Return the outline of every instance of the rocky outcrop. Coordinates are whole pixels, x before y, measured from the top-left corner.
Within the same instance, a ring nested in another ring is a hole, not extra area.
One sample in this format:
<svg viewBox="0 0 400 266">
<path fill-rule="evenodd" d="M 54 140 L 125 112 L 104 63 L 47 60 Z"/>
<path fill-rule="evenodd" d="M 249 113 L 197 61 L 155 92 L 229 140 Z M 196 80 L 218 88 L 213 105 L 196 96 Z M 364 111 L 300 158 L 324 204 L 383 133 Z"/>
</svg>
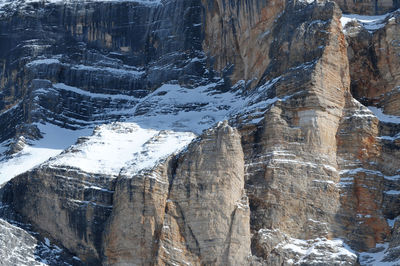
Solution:
<svg viewBox="0 0 400 266">
<path fill-rule="evenodd" d="M 395 115 L 400 115 L 398 106 L 400 97 L 398 92 L 399 74 L 397 70 L 399 65 L 399 61 L 398 57 L 399 47 L 397 43 L 399 39 L 399 12 L 397 11 L 388 16 L 381 23 L 381 27 L 375 31 L 369 31 L 356 22 L 350 23 L 346 26 L 346 35 L 349 45 L 348 51 L 350 63 L 350 73 L 352 77 L 352 92 L 354 96 L 362 102 L 368 105 L 374 105 L 383 108 L 385 113 Z"/>
<path fill-rule="evenodd" d="M 6 221 L 7 220 L 0 219 L 0 243 L 2 247 L 0 253 L 1 261 L 0 265 L 37 265 L 60 264 L 67 263 L 75 265 L 82 265 L 80 260 L 76 257 L 74 258 L 63 250 L 54 244 L 51 244 L 48 239 L 42 242 L 41 242 L 36 238 L 34 233 L 23 229 Z"/>
<path fill-rule="evenodd" d="M 379 120 L 367 109 L 355 100 L 347 101 L 346 114 L 343 118 L 341 128 L 337 135 L 340 158 L 339 164 L 341 169 L 342 210 L 339 214 L 340 219 L 348 220 L 345 227 L 349 233 L 348 237 L 353 245 L 362 250 L 373 248 L 379 243 L 391 240 L 391 225 L 387 221 L 394 219 L 398 215 L 398 211 L 392 207 L 397 196 L 392 193 L 397 190 L 397 180 L 399 155 L 397 151 L 396 136 L 398 132 L 398 126 L 389 114 L 398 114 L 397 79 L 396 68 L 397 64 L 397 56 L 387 56 L 396 50 L 396 20 L 398 15 L 396 11 L 383 19 L 374 31 L 357 22 L 350 22 L 345 27 L 346 38 L 349 44 L 348 55 L 350 63 L 351 87 L 352 94 L 361 102 L 368 106 L 377 106 L 370 108 L 378 115 Z M 382 108 L 382 113 L 375 107 Z"/>
<path fill-rule="evenodd" d="M 209 263 L 218 264 L 243 265 L 250 254 L 250 231 L 248 202 L 244 190 L 244 161 L 238 132 L 225 124 L 221 124 L 216 128 L 206 132 L 182 154 L 175 159 L 170 158 L 152 170 L 143 172 L 136 176 L 117 180 L 112 214 L 104 234 L 105 238 L 104 252 L 106 264 L 121 265 L 134 263 L 139 265 L 189 263 L 200 265 Z M 132 242 L 141 244 L 132 248 Z"/>
<path fill-rule="evenodd" d="M 169 181 L 173 174 L 175 163 L 173 158 L 169 158 L 165 162 L 153 169 L 134 176 L 130 176 L 120 177 L 116 182 L 115 191 L 113 199 L 113 210 L 106 229 L 104 233 L 104 248 L 105 264 L 110 265 L 126 265 L 130 264 L 141 265 L 149 265 L 154 264 L 156 255 L 158 251 L 159 243 L 165 217 L 165 210 L 167 203 L 169 185 Z M 140 245 L 132 245 L 132 243 L 140 243 Z"/>
<path fill-rule="evenodd" d="M 211 56 L 212 67 L 218 71 L 222 71 L 232 84 L 236 83 L 239 80 L 243 79 L 254 87 L 265 71 L 265 67 L 270 60 L 269 53 L 270 47 L 273 40 L 272 34 L 272 28 L 275 21 L 285 8 L 286 1 L 262 1 L 256 0 L 240 2 L 236 2 L 224 0 L 216 1 L 202 1 L 205 8 L 205 37 L 203 45 L 204 51 Z"/>
<path fill-rule="evenodd" d="M 169 193 L 165 217 L 160 237 L 160 241 L 157 259 L 157 264 L 176 264 L 191 263 L 197 265 L 211 264 L 218 265 L 241 265 L 245 264 L 250 253 L 250 211 L 244 188 L 244 162 L 242 149 L 238 132 L 225 124 L 220 124 L 217 128 L 205 132 L 199 141 L 194 143 L 179 157 Z"/>
<path fill-rule="evenodd" d="M 339 128 L 345 101 L 351 97 L 349 89 L 349 81 L 346 43 L 340 27 L 340 12 L 334 4 L 323 5 L 292 7 L 281 16 L 279 25 L 288 25 L 276 33 L 274 48 L 281 58 L 269 66 L 269 75 L 279 75 L 276 82 L 268 89 L 275 91 L 275 95 L 281 99 L 267 110 L 262 121 L 257 127 L 250 131 L 248 127 L 243 128 L 247 181 L 246 186 L 250 200 L 252 229 L 255 233 L 252 243 L 253 253 L 263 258 L 271 265 L 278 265 L 282 263 L 301 262 L 301 257 L 287 255 L 291 247 L 287 238 L 303 239 L 334 238 L 341 231 L 340 224 L 336 224 L 336 215 L 340 208 L 340 191 L 336 185 L 339 180 L 337 160 L 337 146 L 335 135 Z M 332 264 L 344 262 L 350 264 L 355 263 L 355 257 L 332 258 Z M 287 43 L 292 38 L 306 44 L 300 48 L 295 45 L 294 41 Z M 282 59 L 282 53 L 277 52 L 285 47 L 286 51 Z M 266 244 L 267 239 L 274 239 L 272 243 Z M 275 232 L 275 236 L 263 232 Z M 322 42 L 315 46 L 314 40 Z M 326 261 L 330 255 L 325 253 Z M 304 17 L 296 16 L 301 13 Z"/>
<path fill-rule="evenodd" d="M 371 161 L 376 161 L 381 155 L 381 150 L 380 145 L 376 138 L 378 135 L 378 120 L 372 116 L 370 112 L 353 99 L 347 107 L 346 114 L 343 118 L 337 137 L 339 149 L 338 150 L 338 161 L 341 177 L 341 183 L 340 181 L 342 207 L 338 216 L 339 220 L 344 220 L 344 229 L 350 242 L 359 249 L 366 250 L 375 246 L 377 242 L 381 243 L 390 235 L 390 229 L 387 224 L 381 208 L 383 198 L 383 176 L 376 170 L 376 166 L 370 164 Z"/>
<path fill-rule="evenodd" d="M 46 167 L 42 167 L 19 176 L 6 184 L 4 189 L 3 202 L 10 205 L 13 209 L 33 225 L 35 229 L 45 233 L 82 259 L 85 263 L 95 264 L 99 262 L 101 258 L 102 236 L 104 225 L 112 210 L 113 182 L 106 177 L 89 175 L 72 169 L 58 169 Z M 26 186 L 27 182 L 31 185 Z"/>
</svg>

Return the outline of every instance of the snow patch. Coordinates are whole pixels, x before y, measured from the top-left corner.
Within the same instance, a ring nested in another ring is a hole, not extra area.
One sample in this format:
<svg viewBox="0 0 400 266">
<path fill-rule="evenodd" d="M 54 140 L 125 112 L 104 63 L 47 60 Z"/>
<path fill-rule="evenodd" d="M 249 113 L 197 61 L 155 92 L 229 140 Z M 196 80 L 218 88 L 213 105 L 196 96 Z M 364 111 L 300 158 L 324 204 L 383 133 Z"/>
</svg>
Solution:
<svg viewBox="0 0 400 266">
<path fill-rule="evenodd" d="M 355 175 L 361 172 L 373 175 L 377 175 L 382 176 L 382 173 L 380 171 L 372 170 L 367 169 L 359 167 L 359 168 L 352 169 L 348 169 L 342 170 L 338 173 L 341 175 Z"/>
<path fill-rule="evenodd" d="M 7 182 L 14 177 L 27 171 L 39 165 L 50 158 L 59 154 L 65 149 L 76 142 L 77 139 L 81 136 L 86 135 L 91 132 L 87 129 L 72 131 L 74 130 L 65 129 L 48 123 L 46 124 L 36 124 L 44 138 L 33 141 L 24 147 L 21 151 L 6 159 L 4 155 L 0 158 L 0 184 Z M 3 146 L 3 150 L 5 145 L 0 145 L 0 147 Z"/>
<path fill-rule="evenodd" d="M 61 62 L 57 59 L 49 58 L 47 59 L 41 59 L 35 60 L 31 62 L 26 65 L 27 67 L 31 67 L 39 65 L 46 65 L 57 64 L 61 64 Z"/>
<path fill-rule="evenodd" d="M 387 219 L 387 222 L 391 229 L 392 227 L 393 229 L 396 219 Z"/>
<path fill-rule="evenodd" d="M 91 136 L 88 135 L 94 125 L 101 121 L 86 121 L 87 127 L 82 131 L 70 131 L 48 124 L 40 129 L 44 132 L 44 139 L 34 142 L 12 158 L 8 158 L 0 163 L 1 181 L 6 182 L 15 176 L 43 163 L 52 157 L 57 156 L 46 163 L 51 167 L 64 167 L 73 168 L 89 173 L 104 174 L 114 178 L 121 173 L 128 176 L 133 176 L 145 169 L 153 167 L 168 156 L 185 148 L 195 137 L 214 125 L 219 121 L 223 121 L 237 115 L 242 116 L 248 122 L 258 123 L 263 117 L 264 112 L 278 101 L 285 101 L 294 95 L 270 97 L 272 87 L 281 79 L 279 77 L 267 82 L 256 90 L 249 92 L 248 96 L 243 96 L 244 92 L 239 89 L 243 84 L 239 82 L 236 88 L 227 92 L 222 92 L 216 89 L 220 84 L 214 83 L 193 88 L 186 88 L 176 84 L 165 84 L 143 98 L 133 98 L 129 96 L 92 93 L 60 83 L 53 85 L 53 90 L 69 91 L 94 98 L 106 98 L 132 100 L 132 106 L 123 110 L 124 116 L 119 123 L 104 124 L 95 129 Z M 59 62 L 54 59 L 39 59 L 31 64 L 50 64 Z M 37 89 L 35 93 L 52 93 L 47 90 Z M 79 144 L 73 145 L 79 136 L 87 136 L 79 141 Z M 118 110 L 107 110 L 107 112 L 118 112 Z M 75 118 L 66 117 L 68 121 Z M 71 147 L 61 154 L 69 145 Z"/>
<path fill-rule="evenodd" d="M 133 155 L 134 159 L 126 163 L 128 166 L 121 170 L 121 174 L 128 176 L 133 176 L 143 169 L 148 169 L 156 165 L 160 161 L 164 159 L 170 155 L 179 151 L 186 147 L 196 136 L 196 135 L 191 132 L 177 132 L 162 130 L 152 137 L 142 145 L 141 149 L 136 151 Z"/>
<path fill-rule="evenodd" d="M 387 180 L 395 181 L 399 181 L 400 179 L 400 175 L 396 175 L 392 176 L 385 176 L 383 177 Z"/>
<path fill-rule="evenodd" d="M 310 4 L 314 3 L 316 0 L 298 0 L 298 2 Z"/>
<path fill-rule="evenodd" d="M 312 264 L 323 264 L 329 262 L 342 261 L 344 257 L 351 261 L 351 260 L 355 261 L 357 257 L 354 251 L 348 248 L 345 244 L 342 239 L 337 239 L 329 240 L 325 238 L 319 238 L 307 240 L 298 239 L 290 238 L 289 242 L 283 245 L 282 247 L 284 250 L 288 250 L 296 254 L 296 264 L 300 265 L 305 264 L 310 264 L 312 261 Z"/>
<path fill-rule="evenodd" d="M 381 122 L 392 123 L 396 124 L 400 124 L 400 116 L 388 115 L 387 115 L 383 113 L 382 109 L 376 107 L 370 106 L 368 107 Z"/>
<path fill-rule="evenodd" d="M 384 27 L 385 25 L 384 21 L 389 14 L 387 14 L 376 16 L 370 16 L 354 14 L 343 14 L 341 20 L 342 27 L 345 28 L 346 24 L 352 21 L 357 21 L 366 29 L 371 32 L 372 32 L 379 29 Z"/>
<path fill-rule="evenodd" d="M 389 248 L 389 243 L 386 243 L 382 244 L 377 244 L 375 248 L 376 252 L 363 252 L 359 254 L 360 264 L 361 265 L 370 265 L 389 266 L 396 265 L 396 264 L 400 259 L 400 258 L 394 261 L 383 261 Z"/>
<path fill-rule="evenodd" d="M 383 193 L 390 195 L 400 195 L 400 191 L 396 190 L 388 190 L 390 191 L 386 191 Z"/>
<path fill-rule="evenodd" d="M 89 173 L 104 174 L 114 178 L 121 173 L 132 176 L 136 174 L 141 170 L 153 167 L 160 160 L 188 145 L 197 135 L 190 132 L 161 131 L 149 128 L 144 128 L 135 123 L 113 123 L 111 124 L 101 125 L 94 130 L 94 134 L 79 144 L 74 145 L 62 154 L 47 163 L 52 167 L 69 167 L 76 168 Z"/>
<path fill-rule="evenodd" d="M 120 94 L 110 94 L 94 93 L 80 89 L 75 87 L 69 86 L 63 83 L 58 83 L 53 85 L 53 87 L 59 90 L 68 91 L 73 92 L 77 94 L 87 96 L 93 98 L 111 99 L 114 100 L 137 100 L 137 98 L 136 97 Z M 37 90 L 34 92 L 37 93 L 41 91 Z M 42 92 L 47 93 L 46 89 Z"/>
<path fill-rule="evenodd" d="M 380 136 L 379 139 L 389 141 L 394 141 L 400 139 L 400 133 L 399 133 L 394 136 Z"/>
</svg>

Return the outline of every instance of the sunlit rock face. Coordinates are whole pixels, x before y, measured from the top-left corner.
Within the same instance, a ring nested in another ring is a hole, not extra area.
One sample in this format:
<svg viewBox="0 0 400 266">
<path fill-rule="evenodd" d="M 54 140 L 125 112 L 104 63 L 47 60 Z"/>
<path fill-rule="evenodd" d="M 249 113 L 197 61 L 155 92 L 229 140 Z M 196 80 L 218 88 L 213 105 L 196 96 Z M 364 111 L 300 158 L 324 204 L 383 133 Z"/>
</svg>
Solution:
<svg viewBox="0 0 400 266">
<path fill-rule="evenodd" d="M 400 120 L 398 60 L 399 14 L 397 1 L 260 1 L 197 0 L 89 1 L 21 1 L 0 1 L 0 184 L 0 229 L 2 233 L 0 258 L 10 264 L 135 265 L 370 265 L 381 263 L 394 264 L 399 262 L 400 168 Z"/>
</svg>

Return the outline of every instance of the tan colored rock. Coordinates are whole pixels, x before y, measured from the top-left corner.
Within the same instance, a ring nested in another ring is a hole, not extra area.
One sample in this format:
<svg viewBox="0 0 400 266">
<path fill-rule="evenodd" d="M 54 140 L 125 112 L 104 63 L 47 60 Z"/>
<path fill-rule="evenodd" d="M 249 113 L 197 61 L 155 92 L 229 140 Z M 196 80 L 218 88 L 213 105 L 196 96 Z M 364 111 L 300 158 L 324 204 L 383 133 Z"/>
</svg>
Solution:
<svg viewBox="0 0 400 266">
<path fill-rule="evenodd" d="M 378 160 L 382 153 L 380 145 L 376 137 L 379 135 L 378 128 L 378 121 L 369 110 L 362 106 L 356 100 L 349 100 L 337 137 L 338 145 L 338 163 L 341 170 L 341 184 L 340 182 L 342 208 L 338 214 L 338 218 L 342 221 L 344 237 L 349 240 L 352 245 L 360 250 L 366 250 L 375 247 L 376 243 L 381 243 L 389 236 L 390 231 L 382 212 L 383 177 L 376 167 L 377 166 L 370 163 Z"/>
<path fill-rule="evenodd" d="M 395 115 L 400 115 L 400 108 L 398 108 L 400 101 L 400 93 L 398 89 L 400 82 L 400 59 L 398 55 L 400 52 L 399 39 L 400 41 L 400 25 L 399 27 L 400 15 L 398 11 L 386 18 L 384 27 L 371 33 L 364 29 L 359 24 L 350 24 L 346 29 L 346 35 L 349 46 L 350 73 L 352 78 L 352 90 L 353 94 L 356 98 L 369 105 L 375 105 L 383 108 L 385 113 Z"/>
<path fill-rule="evenodd" d="M 387 219 L 394 219 L 399 213 L 397 207 L 398 197 L 385 192 L 398 189 L 398 182 L 389 178 L 398 174 L 399 164 L 399 151 L 394 137 L 399 131 L 398 125 L 381 122 L 366 108 L 356 101 L 347 99 L 345 111 L 337 137 L 338 143 L 338 163 L 341 170 L 341 210 L 338 214 L 338 218 L 343 224 L 343 237 L 348 239 L 350 244 L 356 249 L 363 251 L 375 248 L 376 244 L 389 241 L 393 232 L 387 223 Z M 399 115 L 399 100 L 397 87 L 400 83 L 398 72 L 399 64 L 397 46 L 395 45 L 399 31 L 397 23 L 398 15 L 396 11 L 385 20 L 385 26 L 373 32 L 369 32 L 357 23 L 351 23 L 345 28 L 346 36 L 349 46 L 348 50 L 352 83 L 352 92 L 355 97 L 365 104 L 381 107 L 386 114 Z"/>
<path fill-rule="evenodd" d="M 325 225 L 333 223 L 336 213 L 340 207 L 339 192 L 335 185 L 339 179 L 336 162 L 336 142 L 335 137 L 344 105 L 344 100 L 349 90 L 349 81 L 346 44 L 339 22 L 340 11 L 334 4 L 313 6 L 313 10 L 303 6 L 304 16 L 311 16 L 313 20 L 290 22 L 295 12 L 301 13 L 302 7 L 287 10 L 280 18 L 291 31 L 286 33 L 293 42 L 287 47 L 291 47 L 286 56 L 276 65 L 277 73 L 287 70 L 271 89 L 276 91 L 276 96 L 286 100 L 276 102 L 265 114 L 262 122 L 253 134 L 253 138 L 248 137 L 249 132 L 245 132 L 244 147 L 246 162 L 247 188 L 252 210 L 252 230 L 279 230 L 294 238 L 309 239 L 325 236 L 332 237 L 331 229 Z M 301 50 L 294 41 L 301 43 L 307 43 L 306 50 Z M 318 49 L 313 41 L 316 35 L 321 42 Z M 286 46 L 282 36 L 277 36 L 283 40 L 275 47 Z M 289 69 L 288 66 L 298 66 Z"/>
<path fill-rule="evenodd" d="M 170 192 L 161 238 L 158 261 L 159 264 L 180 264 L 191 263 L 197 265 L 244 265 L 250 253 L 250 212 L 244 190 L 244 162 L 239 133 L 225 123 L 222 123 L 215 128 L 204 133 L 199 141 L 191 144 L 186 152 L 180 156 Z"/>
<path fill-rule="evenodd" d="M 158 243 L 164 220 L 164 216 L 169 184 L 170 168 L 172 157 L 165 162 L 159 165 L 154 169 L 144 172 L 132 177 L 121 177 L 117 180 L 113 200 L 113 210 L 104 233 L 104 264 L 109 265 L 149 265 L 153 263 L 157 251 Z"/>
<path fill-rule="evenodd" d="M 272 35 L 273 25 L 278 16 L 282 13 L 286 5 L 286 1 L 277 0 L 267 1 L 256 0 L 235 2 L 228 0 L 207 1 L 203 0 L 203 4 L 205 8 L 205 39 L 203 45 L 203 49 L 212 56 L 214 61 L 213 68 L 220 72 L 225 71 L 230 77 L 233 84 L 242 79 L 249 81 L 254 81 L 253 86 L 257 84 L 270 60 L 269 53 L 271 44 L 273 40 Z"/>
</svg>

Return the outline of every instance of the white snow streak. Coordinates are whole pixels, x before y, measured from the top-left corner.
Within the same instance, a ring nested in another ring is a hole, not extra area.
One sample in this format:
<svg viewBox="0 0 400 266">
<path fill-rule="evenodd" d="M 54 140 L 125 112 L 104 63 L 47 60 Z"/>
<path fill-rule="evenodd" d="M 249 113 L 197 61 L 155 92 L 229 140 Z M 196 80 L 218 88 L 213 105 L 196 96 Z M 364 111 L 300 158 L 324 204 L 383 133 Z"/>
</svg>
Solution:
<svg viewBox="0 0 400 266">
<path fill-rule="evenodd" d="M 12 158 L 5 160 L 0 160 L 0 184 L 1 184 L 20 174 L 25 172 L 37 166 L 50 158 L 59 154 L 65 149 L 76 142 L 77 138 L 80 136 L 88 134 L 91 131 L 87 129 L 74 131 L 58 127 L 51 124 L 38 124 L 38 127 L 42 133 L 44 138 L 33 142 L 29 145 L 26 145 L 23 150 L 12 156 Z M 5 150 L 4 143 L 0 144 L 0 151 Z M 2 159 L 1 155 L 0 159 Z"/>
<path fill-rule="evenodd" d="M 381 28 L 385 26 L 385 23 L 383 22 L 385 19 L 389 14 L 387 14 L 376 16 L 370 16 L 354 14 L 343 14 L 341 19 L 342 27 L 345 28 L 346 24 L 352 21 L 357 21 L 369 31 L 371 32 Z"/>
<path fill-rule="evenodd" d="M 382 109 L 376 107 L 370 106 L 368 107 L 380 121 L 390 123 L 400 124 L 400 116 L 388 115 L 384 114 L 382 110 Z"/>
</svg>

